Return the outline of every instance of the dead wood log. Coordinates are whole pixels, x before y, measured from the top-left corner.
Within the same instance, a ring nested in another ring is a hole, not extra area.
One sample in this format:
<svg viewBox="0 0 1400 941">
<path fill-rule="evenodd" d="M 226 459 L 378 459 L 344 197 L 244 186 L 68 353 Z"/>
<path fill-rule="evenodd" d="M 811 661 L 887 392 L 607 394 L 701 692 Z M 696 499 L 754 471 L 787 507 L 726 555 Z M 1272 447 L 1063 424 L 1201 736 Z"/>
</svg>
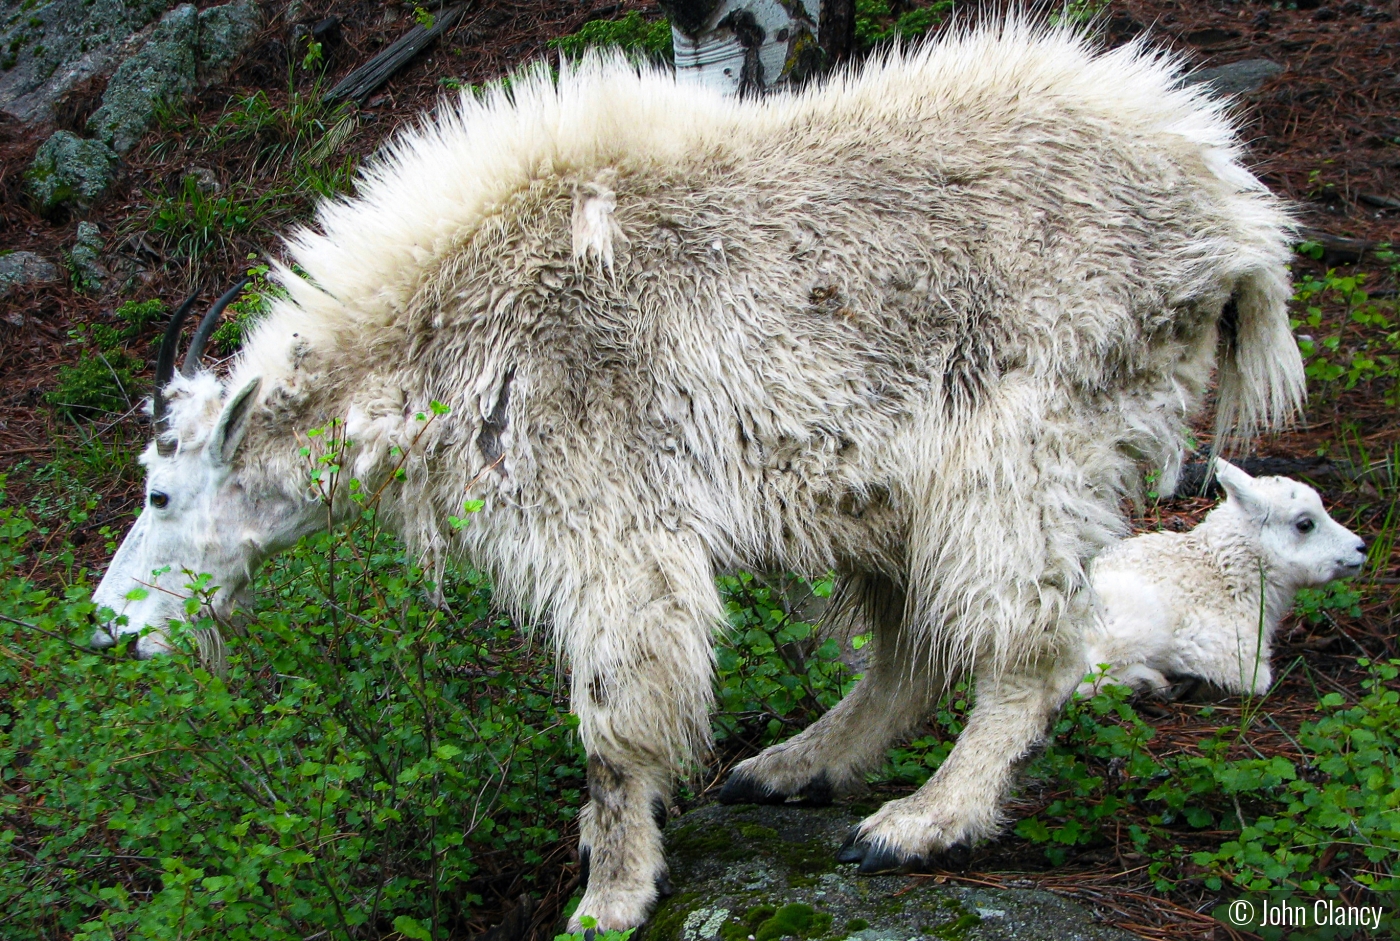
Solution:
<svg viewBox="0 0 1400 941">
<path fill-rule="evenodd" d="M 1359 262 L 1363 256 L 1376 250 L 1380 244 L 1369 240 L 1343 237 L 1334 235 L 1313 228 L 1302 228 L 1297 231 L 1300 242 L 1311 242 L 1320 245 L 1323 251 L 1322 261 L 1328 268 L 1337 264 L 1350 264 Z"/>
<path fill-rule="evenodd" d="M 1282 476 L 1315 481 L 1338 480 L 1350 481 L 1361 480 L 1373 475 L 1385 476 L 1396 473 L 1396 468 L 1375 467 L 1321 457 L 1288 458 L 1270 457 L 1249 457 L 1230 461 L 1251 476 Z M 1216 496 L 1221 490 L 1213 477 L 1207 486 L 1206 477 L 1209 458 L 1205 456 L 1187 461 L 1184 465 L 1175 490 L 1169 497 L 1164 494 L 1163 499 L 1183 499 L 1200 496 Z"/>
<path fill-rule="evenodd" d="M 333 87 L 324 97 L 327 102 L 350 100 L 362 104 L 372 93 L 436 39 L 457 23 L 474 1 L 466 0 L 437 14 L 431 27 L 415 26 L 388 47 L 354 70 Z"/>
</svg>

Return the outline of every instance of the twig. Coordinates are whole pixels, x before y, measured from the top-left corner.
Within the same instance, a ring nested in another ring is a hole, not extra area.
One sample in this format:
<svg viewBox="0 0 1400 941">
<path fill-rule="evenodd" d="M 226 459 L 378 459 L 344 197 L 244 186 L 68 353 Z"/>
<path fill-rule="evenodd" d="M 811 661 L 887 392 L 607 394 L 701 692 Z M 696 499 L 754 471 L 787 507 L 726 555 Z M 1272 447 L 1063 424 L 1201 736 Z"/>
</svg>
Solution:
<svg viewBox="0 0 1400 941">
<path fill-rule="evenodd" d="M 324 100 L 328 103 L 344 100 L 351 100 L 361 103 L 372 93 L 443 33 L 457 23 L 474 0 L 467 0 L 437 15 L 432 27 L 415 26 L 388 47 L 345 77 L 326 94 Z"/>
<path fill-rule="evenodd" d="M 0 620 L 41 633 L 53 639 L 61 641 L 86 654 L 96 656 L 115 661 L 117 659 L 103 651 L 77 644 L 67 638 L 33 624 L 0 613 Z"/>
</svg>

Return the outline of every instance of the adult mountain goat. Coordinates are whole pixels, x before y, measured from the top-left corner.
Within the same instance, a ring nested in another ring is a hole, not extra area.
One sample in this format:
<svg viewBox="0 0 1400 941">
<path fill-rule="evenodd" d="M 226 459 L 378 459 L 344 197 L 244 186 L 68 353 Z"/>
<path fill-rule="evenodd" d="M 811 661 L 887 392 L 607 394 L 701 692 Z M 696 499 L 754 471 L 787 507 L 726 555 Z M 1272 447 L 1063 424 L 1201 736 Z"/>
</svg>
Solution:
<svg viewBox="0 0 1400 941">
<path fill-rule="evenodd" d="M 290 247 L 306 278 L 281 269 L 286 291 L 221 380 L 196 367 L 172 379 L 169 351 L 155 408 L 159 435 L 146 454 L 149 502 L 98 588 L 97 601 L 126 617 L 101 626 L 96 642 L 152 626 L 138 650 L 161 650 L 160 626 L 183 615 L 184 571 L 212 573 L 223 610 L 260 563 L 331 516 L 308 485 L 298 434 L 341 416 L 351 441 L 344 472 L 385 493 L 383 513 L 422 557 L 459 556 L 490 573 L 501 601 L 547 621 L 571 671 L 573 703 L 589 758 L 590 801 L 579 822 L 590 878 L 578 913 L 612 929 L 642 923 L 665 880 L 660 825 L 673 781 L 706 750 L 714 634 L 724 615 L 712 577 L 719 566 L 838 571 L 877 639 L 872 667 L 856 691 L 806 732 L 738 767 L 724 800 L 822 799 L 855 781 L 928 712 L 950 677 L 972 672 L 978 701 L 956 748 L 927 786 L 866 819 L 840 856 L 870 872 L 910 866 L 992 834 L 1015 771 L 1079 681 L 1087 560 L 1124 529 L 1120 509 L 1145 464 L 1175 474 L 1182 436 L 1218 358 L 1221 432 L 1284 419 L 1302 398 L 1302 364 L 1288 329 L 1285 212 L 1241 165 L 1234 131 L 1220 104 L 1179 84 L 1176 67 L 1138 46 L 1098 55 L 1072 33 L 1013 25 L 978 28 L 797 93 L 733 101 L 615 59 L 536 70 L 401 137 L 365 175 L 356 198 L 328 203 Z M 460 531 L 447 523 L 469 497 L 486 504 Z M 425 429 L 415 417 L 435 399 L 452 409 Z M 342 486 L 333 513 L 356 513 Z M 128 592 L 152 577 L 163 591 Z"/>
</svg>

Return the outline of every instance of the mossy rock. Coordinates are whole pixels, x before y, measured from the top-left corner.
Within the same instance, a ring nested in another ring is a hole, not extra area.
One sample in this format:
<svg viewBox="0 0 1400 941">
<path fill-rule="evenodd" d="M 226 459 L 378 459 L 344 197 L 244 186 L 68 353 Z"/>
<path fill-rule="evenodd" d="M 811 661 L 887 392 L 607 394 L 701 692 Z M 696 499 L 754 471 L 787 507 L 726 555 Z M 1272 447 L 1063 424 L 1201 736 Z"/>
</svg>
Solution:
<svg viewBox="0 0 1400 941">
<path fill-rule="evenodd" d="M 83 139 L 66 130 L 58 130 L 38 148 L 34 159 L 25 174 L 26 183 L 40 210 L 46 213 L 64 204 L 86 206 L 107 190 L 113 179 L 117 158 L 115 153 L 100 141 Z"/>
<path fill-rule="evenodd" d="M 1136 941 L 1130 933 L 1096 924 L 1089 910 L 1044 891 L 969 888 L 900 876 L 859 877 L 854 867 L 835 864 L 835 852 L 858 818 L 847 807 L 809 808 L 710 805 L 673 821 L 665 831 L 672 882 L 679 892 L 660 904 L 652 919 L 636 936 L 636 941 L 906 941 L 917 938 L 966 941 Z"/>
<path fill-rule="evenodd" d="M 121 63 L 110 78 L 101 105 L 88 120 L 88 131 L 119 154 L 124 154 L 136 144 L 152 122 L 156 105 L 163 101 L 177 100 L 195 87 L 199 14 L 193 4 L 184 4 L 168 12 L 156 26 L 149 39 L 136 54 Z"/>
</svg>

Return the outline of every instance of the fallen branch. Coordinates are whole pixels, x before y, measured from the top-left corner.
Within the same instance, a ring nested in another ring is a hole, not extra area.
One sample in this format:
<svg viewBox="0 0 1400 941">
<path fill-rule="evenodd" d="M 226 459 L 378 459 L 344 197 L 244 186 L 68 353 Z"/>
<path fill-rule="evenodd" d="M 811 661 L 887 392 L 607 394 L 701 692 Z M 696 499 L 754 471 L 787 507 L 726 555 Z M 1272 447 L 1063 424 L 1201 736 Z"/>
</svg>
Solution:
<svg viewBox="0 0 1400 941">
<path fill-rule="evenodd" d="M 1320 457 L 1294 458 L 1254 457 L 1231 460 L 1233 464 L 1252 476 L 1279 476 L 1305 478 L 1315 480 L 1362 480 L 1373 474 L 1384 474 L 1388 471 L 1384 464 L 1377 466 L 1359 465 L 1346 461 L 1336 461 Z M 1219 488 L 1213 479 L 1206 485 L 1207 460 L 1191 460 L 1184 465 L 1172 498 L 1185 498 L 1218 493 Z"/>
<path fill-rule="evenodd" d="M 429 28 L 417 25 L 371 59 L 354 70 L 333 87 L 325 96 L 325 102 L 351 100 L 361 104 L 378 88 L 443 33 L 456 24 L 474 0 L 466 0 L 438 14 Z"/>
<path fill-rule="evenodd" d="M 1324 265 L 1329 267 L 1339 264 L 1358 263 L 1364 255 L 1374 252 L 1382 244 L 1369 240 L 1343 237 L 1334 235 L 1313 228 L 1301 228 L 1296 232 L 1301 242 L 1310 242 L 1321 246 L 1323 252 L 1322 261 Z"/>
</svg>

